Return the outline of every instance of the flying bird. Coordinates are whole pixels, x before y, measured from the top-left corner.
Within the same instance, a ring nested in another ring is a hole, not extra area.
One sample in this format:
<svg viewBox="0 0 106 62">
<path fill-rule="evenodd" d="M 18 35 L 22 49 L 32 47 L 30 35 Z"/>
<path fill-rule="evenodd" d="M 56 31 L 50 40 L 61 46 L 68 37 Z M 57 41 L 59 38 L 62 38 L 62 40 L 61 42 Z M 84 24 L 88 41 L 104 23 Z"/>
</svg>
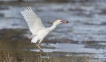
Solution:
<svg viewBox="0 0 106 62">
<path fill-rule="evenodd" d="M 36 43 L 37 47 L 39 48 L 42 53 L 43 51 L 40 46 L 40 44 L 47 35 L 57 27 L 57 25 L 61 24 L 62 23 L 66 24 L 67 22 L 68 24 L 68 21 L 60 20 L 60 19 L 53 22 L 53 25 L 51 27 L 47 28 L 44 26 L 40 18 L 35 14 L 31 8 L 32 7 L 25 7 L 27 8 L 23 8 L 20 12 L 27 23 L 30 31 L 31 31 L 32 35 L 31 34 L 32 40 L 31 38 L 31 43 Z"/>
</svg>

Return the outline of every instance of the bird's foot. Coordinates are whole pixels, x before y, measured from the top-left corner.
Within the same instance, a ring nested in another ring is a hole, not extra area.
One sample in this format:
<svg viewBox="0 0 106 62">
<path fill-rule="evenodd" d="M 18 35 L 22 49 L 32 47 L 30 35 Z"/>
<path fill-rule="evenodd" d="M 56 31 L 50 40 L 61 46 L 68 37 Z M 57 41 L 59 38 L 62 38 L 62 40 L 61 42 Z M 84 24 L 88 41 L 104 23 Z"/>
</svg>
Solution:
<svg viewBox="0 0 106 62">
<path fill-rule="evenodd" d="M 45 52 L 42 50 L 40 50 L 40 53 L 43 55 L 45 55 Z"/>
<path fill-rule="evenodd" d="M 43 50 L 40 50 L 41 53 L 44 53 Z"/>
</svg>

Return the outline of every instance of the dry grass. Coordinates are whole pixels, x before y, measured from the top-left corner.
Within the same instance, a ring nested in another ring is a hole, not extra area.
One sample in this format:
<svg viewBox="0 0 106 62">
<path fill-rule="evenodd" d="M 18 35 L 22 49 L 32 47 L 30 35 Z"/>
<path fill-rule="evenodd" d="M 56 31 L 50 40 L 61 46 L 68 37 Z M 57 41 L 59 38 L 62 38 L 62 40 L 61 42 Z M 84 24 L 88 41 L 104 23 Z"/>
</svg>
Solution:
<svg viewBox="0 0 106 62">
<path fill-rule="evenodd" d="M 3 52 L 4 53 L 3 56 L 4 56 L 4 58 L 2 58 L 2 61 L 0 61 L 0 62 L 99 62 L 97 60 L 92 60 L 90 58 L 83 56 L 82 57 L 80 56 L 79 58 L 78 56 L 70 56 L 70 57 L 50 57 L 48 53 L 45 54 L 46 58 L 42 58 L 43 55 L 42 54 L 36 55 L 37 57 L 36 58 L 33 57 L 33 59 L 31 58 L 24 57 L 24 58 L 19 60 L 19 59 L 15 58 L 15 57 L 11 56 L 10 52 Z M 1 59 L 0 60 L 1 60 Z"/>
<path fill-rule="evenodd" d="M 25 58 L 25 56 L 22 58 L 17 58 L 12 55 L 10 51 L 3 51 L 2 58 L 1 57 L 0 62 L 71 62 L 69 61 L 74 62 L 89 62 L 89 59 L 86 57 L 79 57 L 75 56 L 65 57 L 50 57 L 48 53 L 47 53 L 44 55 L 43 55 L 39 53 L 35 54 L 35 57 L 31 58 L 29 57 L 31 57 L 30 54 L 28 58 L 27 55 Z M 46 56 L 46 58 L 41 57 L 43 56 Z"/>
</svg>

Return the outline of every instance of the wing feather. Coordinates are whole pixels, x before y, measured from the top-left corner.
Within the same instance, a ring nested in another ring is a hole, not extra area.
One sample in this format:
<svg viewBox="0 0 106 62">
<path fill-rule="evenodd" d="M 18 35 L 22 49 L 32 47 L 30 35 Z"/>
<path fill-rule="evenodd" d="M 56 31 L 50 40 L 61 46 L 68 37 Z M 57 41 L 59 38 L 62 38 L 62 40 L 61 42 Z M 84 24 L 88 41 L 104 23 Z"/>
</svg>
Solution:
<svg viewBox="0 0 106 62">
<path fill-rule="evenodd" d="M 40 18 L 32 11 L 31 7 L 26 7 L 28 8 L 25 8 L 22 10 L 20 12 L 27 23 L 29 28 L 33 35 L 37 34 L 37 32 L 41 29 L 45 28 L 45 27 L 42 22 Z"/>
</svg>

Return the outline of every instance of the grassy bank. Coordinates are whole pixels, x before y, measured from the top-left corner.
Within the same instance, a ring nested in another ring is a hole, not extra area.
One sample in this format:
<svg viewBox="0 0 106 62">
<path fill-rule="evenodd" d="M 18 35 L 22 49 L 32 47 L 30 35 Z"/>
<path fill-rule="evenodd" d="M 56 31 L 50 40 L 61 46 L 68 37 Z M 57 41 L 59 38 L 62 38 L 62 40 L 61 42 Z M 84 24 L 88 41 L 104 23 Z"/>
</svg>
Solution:
<svg viewBox="0 0 106 62">
<path fill-rule="evenodd" d="M 26 37 L 22 35 L 25 34 L 27 30 L 15 29 L 16 30 L 10 29 L 2 29 L 4 30 L 0 30 L 0 62 L 88 62 L 92 61 L 88 59 L 90 59 L 89 57 L 81 56 L 74 55 L 68 56 L 63 56 L 67 53 L 59 52 L 53 52 L 49 53 L 51 52 L 47 53 L 47 52 L 44 54 L 39 53 L 41 52 L 35 52 L 29 50 L 33 48 L 37 48 L 35 45 L 35 44 L 30 43 L 30 39 L 29 39 Z M 69 53 L 72 54 L 74 53 Z"/>
</svg>

